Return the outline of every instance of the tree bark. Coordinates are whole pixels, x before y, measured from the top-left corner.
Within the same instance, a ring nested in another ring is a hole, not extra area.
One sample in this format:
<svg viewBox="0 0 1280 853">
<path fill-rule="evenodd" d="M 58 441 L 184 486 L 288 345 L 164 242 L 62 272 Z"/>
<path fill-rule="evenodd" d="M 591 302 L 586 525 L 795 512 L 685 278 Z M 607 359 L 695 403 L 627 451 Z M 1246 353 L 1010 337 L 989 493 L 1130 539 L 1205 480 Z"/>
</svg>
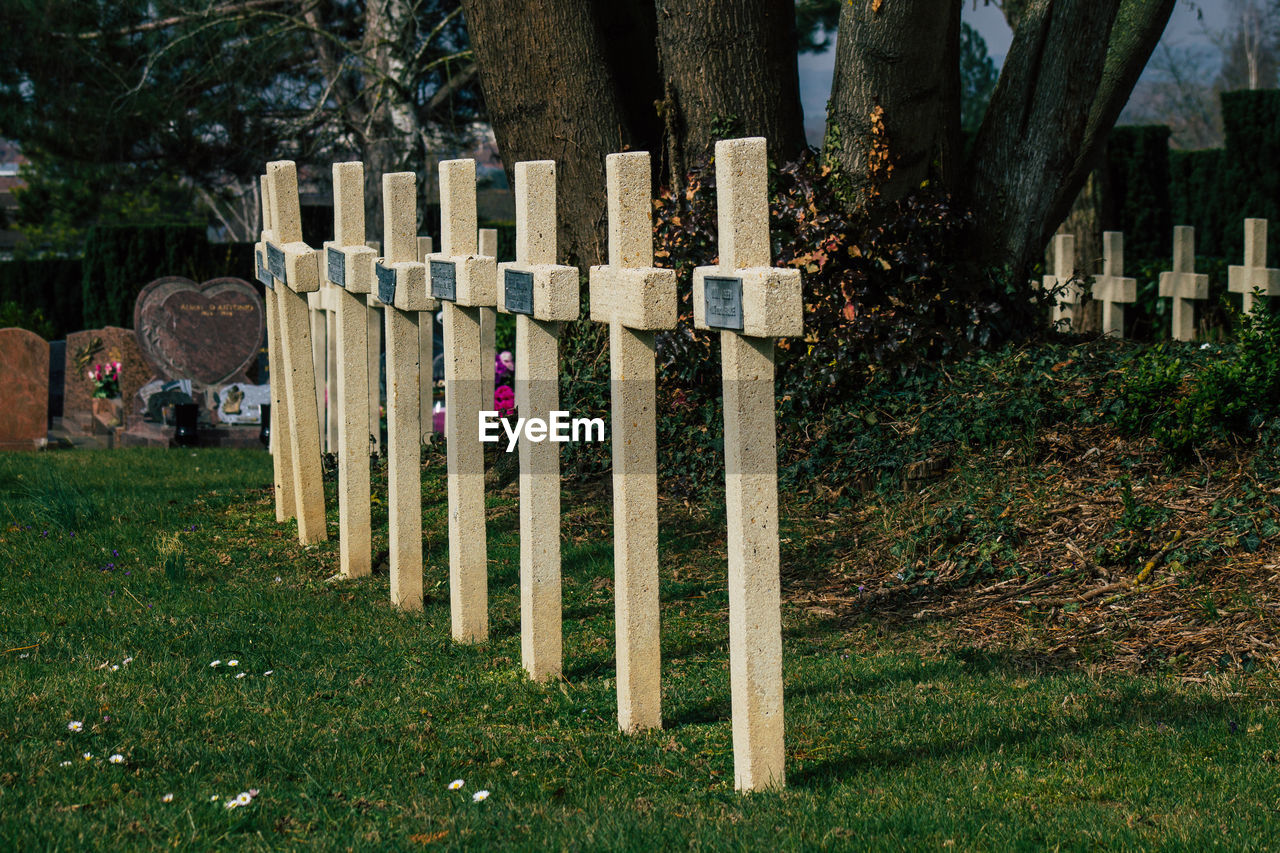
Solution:
<svg viewBox="0 0 1280 853">
<path fill-rule="evenodd" d="M 980 241 L 990 261 L 1009 264 L 1021 281 L 1067 213 L 1090 172 L 1095 168 L 1104 142 L 1166 25 L 1174 0 L 1038 0 L 1025 13 L 973 149 L 968 197 L 978 216 Z"/>
<path fill-rule="evenodd" d="M 644 18 L 645 0 L 623 4 L 582 0 L 541 0 L 532 6 L 519 0 L 462 0 L 491 125 L 509 178 L 517 161 L 553 159 L 557 162 L 559 258 L 563 262 L 585 266 L 602 262 L 607 252 L 603 232 L 605 209 L 604 157 L 627 148 L 648 149 L 661 140 L 653 103 L 658 99 L 656 74 L 644 71 L 655 67 L 652 30 L 640 25 L 627 29 L 626 21 Z"/>
<path fill-rule="evenodd" d="M 806 146 L 799 89 L 794 0 L 657 0 L 657 37 L 664 87 L 662 104 L 669 175 L 682 177 L 688 167 L 710 154 L 713 143 L 719 139 L 761 135 L 768 140 L 770 156 L 779 160 L 793 160 Z"/>
<path fill-rule="evenodd" d="M 931 177 L 952 183 L 960 152 L 960 108 L 959 48 L 961 3 L 950 0 L 917 0 L 913 2 L 853 0 L 841 8 L 825 148 L 850 183 L 858 203 L 877 196 L 892 201 L 919 189 Z"/>
</svg>

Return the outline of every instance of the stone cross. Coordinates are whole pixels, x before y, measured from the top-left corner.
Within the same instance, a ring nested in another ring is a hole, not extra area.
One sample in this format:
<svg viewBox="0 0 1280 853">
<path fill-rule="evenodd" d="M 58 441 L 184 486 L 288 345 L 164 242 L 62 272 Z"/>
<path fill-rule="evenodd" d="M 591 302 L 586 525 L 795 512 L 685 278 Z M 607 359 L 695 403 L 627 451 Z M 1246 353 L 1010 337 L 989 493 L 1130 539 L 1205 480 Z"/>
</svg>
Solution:
<svg viewBox="0 0 1280 853">
<path fill-rule="evenodd" d="M 720 329 L 724 402 L 731 691 L 735 776 L 735 786 L 742 791 L 784 786 L 783 699 L 774 370 L 774 337 L 803 334 L 802 282 L 798 269 L 771 268 L 766 145 L 763 137 L 720 141 L 715 145 L 719 254 L 718 266 L 695 268 L 693 286 L 694 320 L 697 329 Z"/>
<path fill-rule="evenodd" d="M 423 444 L 431 443 L 434 430 L 434 419 L 432 414 L 434 387 L 433 365 L 434 353 L 434 315 L 430 314 L 419 319 L 419 360 L 420 364 L 419 419 L 421 438 Z M 417 241 L 418 260 L 425 265 L 427 256 L 433 253 L 433 242 L 430 236 L 418 236 Z"/>
<path fill-rule="evenodd" d="M 481 364 L 480 307 L 495 305 L 495 258 L 477 254 L 475 160 L 463 159 L 440 162 L 441 251 L 428 256 L 431 295 L 442 301 L 446 395 L 446 446 L 448 479 L 450 592 L 452 637 L 461 642 L 479 642 L 487 639 L 487 547 L 484 496 L 484 456 L 478 428 L 479 412 L 490 407 L 481 403 L 482 374 L 493 366 Z"/>
<path fill-rule="evenodd" d="M 1082 286 L 1074 280 L 1075 237 L 1070 234 L 1058 234 L 1053 239 L 1053 274 L 1043 276 L 1043 289 L 1047 292 L 1058 290 L 1055 300 L 1052 315 L 1053 325 L 1064 330 L 1075 330 L 1082 296 Z"/>
<path fill-rule="evenodd" d="M 277 301 L 277 317 L 281 335 L 282 369 L 277 375 L 286 381 L 287 412 L 283 413 L 289 422 L 289 437 L 300 543 L 307 544 L 325 540 L 327 536 L 320 452 L 320 438 L 315 397 L 315 382 L 306 294 L 319 289 L 319 253 L 303 242 L 296 168 L 294 161 L 274 161 L 267 164 L 268 190 L 274 236 L 264 244 L 268 267 L 277 284 L 273 289 Z"/>
<path fill-rule="evenodd" d="M 495 337 L 497 313 L 495 307 L 482 307 L 480 311 L 481 331 L 481 361 L 490 365 L 482 377 L 482 404 L 488 408 L 493 408 L 495 389 L 495 370 L 496 364 Z M 481 228 L 478 233 L 479 255 L 497 258 L 497 230 L 492 228 Z"/>
<path fill-rule="evenodd" d="M 1091 297 L 1102 304 L 1102 331 L 1104 335 L 1120 338 L 1124 337 L 1124 304 L 1131 304 L 1136 301 L 1136 279 L 1123 277 L 1123 234 L 1119 232 L 1104 232 L 1104 265 L 1103 274 L 1096 278 L 1091 290 Z"/>
<path fill-rule="evenodd" d="M 1172 298 L 1172 321 L 1171 338 L 1177 341 L 1195 341 L 1196 330 L 1194 301 L 1208 299 L 1208 275 L 1195 273 L 1194 227 L 1188 226 L 1176 226 L 1174 233 L 1174 270 L 1161 272 L 1159 278 L 1159 297 Z"/>
<path fill-rule="evenodd" d="M 419 335 L 420 312 L 434 311 L 437 302 L 427 295 L 426 266 L 417 261 L 416 230 L 417 214 L 416 175 L 411 171 L 383 175 L 384 255 L 375 265 L 375 285 L 378 298 L 384 304 L 388 434 L 388 513 L 391 601 L 393 605 L 405 610 L 422 610 L 422 531 L 419 402 Z"/>
<path fill-rule="evenodd" d="M 675 328 L 678 319 L 675 271 L 653 267 L 650 154 L 643 152 L 610 154 L 606 159 L 609 264 L 590 268 L 591 320 L 609 324 L 610 349 L 617 685 L 619 727 L 626 732 L 661 727 L 661 708 L 656 417 L 655 331 Z"/>
<path fill-rule="evenodd" d="M 263 218 L 263 227 L 260 240 L 255 247 L 257 279 L 266 287 L 265 300 L 268 347 L 268 362 L 270 367 L 273 422 L 270 426 L 270 448 L 273 458 L 273 480 L 277 523 L 282 523 L 297 516 L 286 386 L 287 380 L 281 338 L 281 323 L 278 310 L 278 300 L 274 292 L 275 280 L 267 266 L 266 243 L 275 240 L 269 197 L 268 178 L 264 173 L 260 178 L 261 206 Z"/>
<path fill-rule="evenodd" d="M 1231 292 L 1242 293 L 1242 313 L 1248 314 L 1254 311 L 1254 289 L 1260 290 L 1263 298 L 1280 295 L 1280 269 L 1266 267 L 1268 223 L 1267 219 L 1245 219 L 1244 266 L 1231 265 L 1228 270 L 1228 288 Z"/>
<path fill-rule="evenodd" d="M 576 320 L 579 314 L 579 274 L 576 267 L 556 265 L 556 174 L 554 161 L 519 162 L 514 167 L 516 211 L 516 261 L 499 265 L 498 311 L 516 314 L 516 370 L 514 391 L 517 410 L 521 418 L 549 420 L 558 407 L 560 322 Z M 539 681 L 558 676 L 562 670 L 561 533 L 559 443 L 550 439 L 534 443 L 523 431 L 519 441 L 521 635 L 522 663 L 532 679 Z"/>
<path fill-rule="evenodd" d="M 338 501 L 339 507 L 340 570 L 345 577 L 361 577 L 371 573 L 371 494 L 368 425 L 368 332 L 366 296 L 374 287 L 376 252 L 365 246 L 364 167 L 359 161 L 333 164 L 334 240 L 326 244 L 322 267 L 332 292 L 336 351 L 336 395 L 330 397 L 330 412 L 338 430 L 335 444 L 339 459 Z"/>
</svg>

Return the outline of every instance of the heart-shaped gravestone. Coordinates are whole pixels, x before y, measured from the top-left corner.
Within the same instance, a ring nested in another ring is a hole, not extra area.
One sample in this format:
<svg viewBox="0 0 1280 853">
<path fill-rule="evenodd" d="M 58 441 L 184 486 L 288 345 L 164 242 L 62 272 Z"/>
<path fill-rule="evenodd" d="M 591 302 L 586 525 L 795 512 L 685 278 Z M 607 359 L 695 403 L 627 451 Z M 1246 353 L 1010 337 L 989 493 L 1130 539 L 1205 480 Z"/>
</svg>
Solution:
<svg viewBox="0 0 1280 853">
<path fill-rule="evenodd" d="M 265 325 L 263 303 L 254 286 L 241 279 L 229 277 L 213 279 L 200 284 L 184 277 L 171 276 L 155 280 L 142 289 L 135 302 L 134 327 L 143 355 L 160 376 L 166 379 L 191 379 L 202 386 L 217 386 L 233 381 L 243 381 L 244 372 L 256 356 L 262 343 Z"/>
</svg>

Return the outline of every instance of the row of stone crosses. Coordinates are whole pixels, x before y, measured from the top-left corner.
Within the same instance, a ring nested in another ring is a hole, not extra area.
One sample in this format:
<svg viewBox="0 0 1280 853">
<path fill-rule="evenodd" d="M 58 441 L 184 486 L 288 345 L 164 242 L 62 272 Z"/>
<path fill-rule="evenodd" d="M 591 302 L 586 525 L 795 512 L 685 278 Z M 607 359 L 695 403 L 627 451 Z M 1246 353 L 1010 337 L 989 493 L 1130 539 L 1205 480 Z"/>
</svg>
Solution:
<svg viewBox="0 0 1280 853">
<path fill-rule="evenodd" d="M 268 354 L 282 381 L 273 382 L 273 438 L 277 521 L 295 518 L 302 544 L 327 538 L 308 295 L 331 283 L 336 320 L 340 564 L 342 576 L 359 577 L 371 572 L 368 311 L 385 313 L 390 594 L 394 607 L 422 609 L 421 415 L 421 334 L 431 335 L 432 312 L 442 308 L 445 366 L 449 580 L 452 637 L 463 644 L 484 641 L 488 635 L 484 462 L 478 428 L 485 374 L 492 380 L 492 356 L 483 356 L 480 311 L 492 307 L 516 317 L 516 404 L 521 417 L 546 419 L 558 408 L 559 324 L 579 318 L 579 270 L 556 263 L 556 180 L 553 160 L 515 164 L 516 261 L 502 264 L 478 249 L 475 161 L 440 162 L 441 251 L 418 257 L 416 180 L 412 172 L 383 175 L 384 252 L 366 246 L 363 164 L 354 162 L 333 165 L 334 239 L 319 250 L 303 241 L 295 163 L 270 162 L 262 179 L 264 227 L 257 249 L 259 276 L 267 285 Z M 803 333 L 800 271 L 771 267 L 765 139 L 753 138 L 717 142 L 719 264 L 695 270 L 695 326 L 721 331 L 724 389 L 730 652 L 735 785 L 743 791 L 784 785 L 783 711 L 773 338 Z M 653 266 L 650 157 L 631 151 L 606 158 L 609 263 L 589 271 L 590 318 L 610 326 L 618 726 L 628 733 L 661 727 L 661 712 L 654 332 L 677 325 L 676 273 Z M 559 444 L 519 439 L 520 614 L 522 665 L 535 681 L 556 678 L 562 670 Z"/>
<path fill-rule="evenodd" d="M 1195 302 L 1208 299 L 1209 276 L 1195 273 L 1194 227 L 1177 225 L 1174 230 L 1174 269 L 1160 273 L 1159 297 L 1172 299 L 1172 339 L 1179 341 L 1194 341 L 1196 337 Z M 1244 222 L 1244 264 L 1228 267 L 1228 291 L 1242 294 L 1242 311 L 1247 315 L 1254 310 L 1256 292 L 1263 298 L 1280 295 L 1280 269 L 1268 268 L 1266 262 L 1268 220 L 1249 218 Z M 1124 337 L 1124 305 L 1136 302 L 1137 281 L 1123 275 L 1123 233 L 1104 232 L 1103 274 L 1094 279 L 1089 295 L 1102 306 L 1102 333 L 1115 337 Z M 1044 290 L 1058 292 L 1053 313 L 1053 322 L 1066 330 L 1079 329 L 1084 289 L 1074 269 L 1075 237 L 1070 234 L 1058 234 L 1053 241 L 1053 273 L 1043 277 Z"/>
</svg>

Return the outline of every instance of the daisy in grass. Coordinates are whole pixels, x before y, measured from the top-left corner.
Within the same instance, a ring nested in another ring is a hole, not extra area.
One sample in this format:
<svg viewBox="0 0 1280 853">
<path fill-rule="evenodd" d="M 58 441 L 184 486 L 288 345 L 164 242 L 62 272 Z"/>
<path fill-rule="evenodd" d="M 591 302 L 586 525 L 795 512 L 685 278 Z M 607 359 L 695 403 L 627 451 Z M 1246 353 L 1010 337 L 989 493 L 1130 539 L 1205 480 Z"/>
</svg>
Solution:
<svg viewBox="0 0 1280 853">
<path fill-rule="evenodd" d="M 59 767 L 66 767 L 71 766 L 72 762 L 69 760 L 65 760 L 61 762 L 60 763 Z"/>
<path fill-rule="evenodd" d="M 458 790 L 464 786 L 464 780 L 460 779 L 456 779 L 448 785 L 448 790 Z"/>
<path fill-rule="evenodd" d="M 246 806 L 250 804 L 253 798 L 248 792 L 241 792 L 235 799 L 235 803 L 239 806 Z"/>
<path fill-rule="evenodd" d="M 480 802 L 488 798 L 491 793 L 487 790 L 481 789 L 483 790 L 476 791 L 472 796 L 473 802 Z"/>
<path fill-rule="evenodd" d="M 92 760 L 93 756 L 91 752 L 86 752 L 82 754 L 83 760 L 87 761 Z"/>
<path fill-rule="evenodd" d="M 218 667 L 223 662 L 219 659 L 215 659 L 217 660 L 212 661 L 209 666 L 212 667 Z"/>
<path fill-rule="evenodd" d="M 273 674 L 274 670 L 268 670 L 263 673 L 264 676 L 270 676 Z"/>
<path fill-rule="evenodd" d="M 111 763 L 115 764 L 119 764 L 124 763 L 125 759 L 122 754 L 117 753 L 110 756 L 108 760 Z"/>
<path fill-rule="evenodd" d="M 70 721 L 67 727 L 69 731 L 74 732 L 81 732 L 83 729 L 83 721 Z"/>
<path fill-rule="evenodd" d="M 226 662 L 228 666 L 234 667 L 239 665 L 238 659 L 231 659 Z"/>
<path fill-rule="evenodd" d="M 235 676 L 237 679 L 242 678 L 246 676 L 246 672 L 240 672 Z"/>
</svg>

